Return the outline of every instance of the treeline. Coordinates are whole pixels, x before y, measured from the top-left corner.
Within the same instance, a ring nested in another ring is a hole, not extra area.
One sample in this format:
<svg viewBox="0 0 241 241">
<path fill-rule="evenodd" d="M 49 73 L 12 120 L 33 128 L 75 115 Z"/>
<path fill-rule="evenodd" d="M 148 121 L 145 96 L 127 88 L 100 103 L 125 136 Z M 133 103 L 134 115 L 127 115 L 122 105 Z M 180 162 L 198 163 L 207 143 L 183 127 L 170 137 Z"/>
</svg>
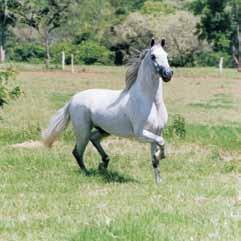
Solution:
<svg viewBox="0 0 241 241">
<path fill-rule="evenodd" d="M 224 63 L 226 67 L 237 66 L 241 69 L 241 0 L 171 0 L 167 1 L 163 0 L 0 0 L 0 44 L 6 52 L 6 60 L 36 63 L 41 63 L 45 61 L 46 65 L 60 63 L 61 54 L 64 50 L 69 63 L 71 54 L 75 54 L 75 62 L 79 64 L 113 64 L 120 65 L 124 63 L 131 54 L 146 47 L 153 36 L 157 39 L 166 38 L 171 64 L 177 66 L 216 66 L 220 58 L 224 56 Z"/>
</svg>

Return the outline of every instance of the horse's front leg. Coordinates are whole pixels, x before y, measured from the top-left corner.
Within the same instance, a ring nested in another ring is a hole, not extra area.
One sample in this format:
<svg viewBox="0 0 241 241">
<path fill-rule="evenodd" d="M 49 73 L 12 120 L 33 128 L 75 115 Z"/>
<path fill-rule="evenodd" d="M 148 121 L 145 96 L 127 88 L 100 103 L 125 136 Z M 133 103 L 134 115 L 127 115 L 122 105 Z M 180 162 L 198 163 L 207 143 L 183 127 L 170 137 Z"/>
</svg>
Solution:
<svg viewBox="0 0 241 241">
<path fill-rule="evenodd" d="M 151 132 L 144 129 L 140 132 L 139 133 L 139 138 L 140 138 L 149 142 L 151 142 L 151 154 L 152 162 L 155 178 L 156 183 L 159 184 L 161 181 L 160 172 L 159 161 L 164 158 L 165 158 L 165 150 L 164 148 L 165 142 L 162 136 L 159 136 Z"/>
<path fill-rule="evenodd" d="M 160 170 L 159 163 L 161 159 L 165 158 L 164 150 L 164 146 L 160 146 L 155 143 L 151 143 L 151 156 L 153 169 L 156 183 L 159 184 L 161 181 Z"/>
<path fill-rule="evenodd" d="M 147 130 L 144 129 L 138 132 L 138 134 L 139 138 L 145 141 L 152 143 L 154 143 L 161 147 L 165 145 L 165 143 L 164 139 L 161 135 L 157 135 Z"/>
</svg>

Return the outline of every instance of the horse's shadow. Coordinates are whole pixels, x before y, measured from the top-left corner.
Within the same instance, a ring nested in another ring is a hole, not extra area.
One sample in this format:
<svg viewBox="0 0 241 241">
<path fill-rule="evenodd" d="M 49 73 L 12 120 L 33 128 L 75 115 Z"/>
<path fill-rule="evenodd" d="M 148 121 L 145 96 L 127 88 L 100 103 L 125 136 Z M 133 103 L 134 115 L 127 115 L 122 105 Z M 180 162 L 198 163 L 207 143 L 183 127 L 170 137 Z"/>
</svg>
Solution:
<svg viewBox="0 0 241 241">
<path fill-rule="evenodd" d="M 127 175 L 121 174 L 120 173 L 116 171 L 104 170 L 94 169 L 92 168 L 85 171 L 81 170 L 78 171 L 78 172 L 88 177 L 101 177 L 102 180 L 106 183 L 127 183 L 131 182 L 133 183 L 137 183 L 139 182 L 135 179 Z"/>
</svg>

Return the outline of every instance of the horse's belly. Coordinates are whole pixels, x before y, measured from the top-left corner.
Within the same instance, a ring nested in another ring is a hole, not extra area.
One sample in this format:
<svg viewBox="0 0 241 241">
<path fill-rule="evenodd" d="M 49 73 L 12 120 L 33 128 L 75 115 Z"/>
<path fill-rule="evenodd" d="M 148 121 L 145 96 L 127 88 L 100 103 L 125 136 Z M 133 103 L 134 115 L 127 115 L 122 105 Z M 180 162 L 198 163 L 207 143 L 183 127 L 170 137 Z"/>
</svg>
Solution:
<svg viewBox="0 0 241 241">
<path fill-rule="evenodd" d="M 125 106 L 125 96 L 120 97 L 121 91 L 117 91 L 97 89 L 93 89 L 91 90 L 83 91 L 74 96 L 71 103 L 74 115 L 77 115 L 77 113 L 74 113 L 80 106 L 86 108 L 89 112 L 92 124 L 97 127 L 99 127 L 109 133 L 113 135 L 121 136 L 126 137 L 133 135 L 133 131 L 131 123 L 129 119 L 126 115 L 124 111 L 123 106 Z"/>
<path fill-rule="evenodd" d="M 133 129 L 131 124 L 129 120 L 125 114 L 123 113 L 94 113 L 96 114 L 92 114 L 92 120 L 95 126 L 103 129 L 108 133 L 118 136 L 127 137 L 133 136 Z"/>
</svg>

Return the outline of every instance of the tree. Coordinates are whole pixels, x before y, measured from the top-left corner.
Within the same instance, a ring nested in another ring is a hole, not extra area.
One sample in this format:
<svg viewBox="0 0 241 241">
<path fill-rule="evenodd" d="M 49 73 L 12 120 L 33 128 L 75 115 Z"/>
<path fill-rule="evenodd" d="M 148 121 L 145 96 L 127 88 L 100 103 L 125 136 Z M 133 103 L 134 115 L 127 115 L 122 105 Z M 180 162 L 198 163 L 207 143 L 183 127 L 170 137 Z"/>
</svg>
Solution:
<svg viewBox="0 0 241 241">
<path fill-rule="evenodd" d="M 232 9 L 231 14 L 232 12 L 233 28 L 233 44 L 232 48 L 233 54 L 233 58 L 236 64 L 239 71 L 241 71 L 241 0 L 232 0 L 231 3 L 231 7 Z"/>
<path fill-rule="evenodd" d="M 197 22 L 198 24 L 198 19 L 190 13 L 185 11 L 177 11 L 175 15 L 171 15 L 166 18 L 165 24 L 161 32 L 158 27 L 158 22 L 154 25 L 155 31 L 155 36 L 163 36 L 166 40 L 171 63 L 176 66 L 185 66 L 194 64 L 194 57 L 197 52 L 203 51 L 204 46 L 205 42 L 198 39 L 195 35 L 196 27 Z"/>
<path fill-rule="evenodd" d="M 153 34 L 149 25 L 148 17 L 136 12 L 130 14 L 125 20 L 124 22 L 114 27 L 113 25 L 106 34 L 108 36 L 105 40 L 105 45 L 110 49 L 115 52 L 115 64 L 122 65 L 126 57 L 130 54 L 131 48 L 135 48 L 141 50 L 147 47 L 146 45 L 150 40 Z"/>
<path fill-rule="evenodd" d="M 198 40 L 197 36 L 194 35 L 196 28 L 197 18 L 190 13 L 183 11 L 176 11 L 175 14 L 159 14 L 158 16 L 150 14 L 131 13 L 122 23 L 110 29 L 108 33 L 106 33 L 106 44 L 111 50 L 115 51 L 115 64 L 123 64 L 123 60 L 127 58 L 134 48 L 140 50 L 145 49 L 148 45 L 150 40 L 153 36 L 157 39 L 166 38 L 168 52 L 171 59 L 171 63 L 177 66 L 183 66 L 188 64 L 192 64 L 194 53 L 202 47 L 202 42 Z M 166 24 L 159 24 L 164 23 Z"/>
<path fill-rule="evenodd" d="M 10 80 L 13 81 L 15 80 L 16 73 L 13 69 L 9 68 L 10 69 L 1 70 L 0 73 L 0 108 L 4 106 L 6 104 L 12 99 L 14 99 L 20 96 L 22 92 L 19 86 L 12 88 L 11 89 Z"/>
<path fill-rule="evenodd" d="M 18 5 L 17 14 L 21 22 L 33 28 L 38 32 L 45 47 L 46 57 L 46 67 L 49 67 L 50 59 L 50 51 L 51 35 L 56 29 L 60 28 L 62 24 L 66 21 L 69 15 L 69 8 L 71 1 L 69 0 L 18 0 Z"/>
<path fill-rule="evenodd" d="M 109 0 L 110 4 L 116 9 L 116 13 L 117 15 L 121 13 L 125 14 L 129 12 L 130 11 L 134 11 L 140 9 L 143 5 L 145 1 L 146 0 L 125 0 L 119 1 L 121 0 Z"/>
<path fill-rule="evenodd" d="M 0 47 L 1 45 L 3 49 L 5 46 L 7 35 L 9 31 L 9 27 L 15 25 L 17 19 L 16 18 L 13 12 L 13 11 L 17 6 L 17 5 L 16 1 L 12 0 L 0 0 Z"/>
<path fill-rule="evenodd" d="M 230 54 L 232 51 L 233 58 L 239 69 L 241 69 L 241 0 L 194 0 L 190 5 L 194 13 L 201 16 L 200 22 L 197 26 L 197 33 L 200 39 L 206 39 L 212 46 L 213 50 L 216 52 L 225 52 Z"/>
<path fill-rule="evenodd" d="M 231 18 L 230 14 L 227 10 L 226 5 L 227 7 L 228 0 L 196 0 L 191 4 L 191 8 L 196 15 L 201 15 L 200 23 L 197 24 L 197 33 L 200 39 L 206 39 L 210 45 L 211 44 L 214 51 L 225 51 L 229 50 L 232 33 L 231 24 Z"/>
</svg>

